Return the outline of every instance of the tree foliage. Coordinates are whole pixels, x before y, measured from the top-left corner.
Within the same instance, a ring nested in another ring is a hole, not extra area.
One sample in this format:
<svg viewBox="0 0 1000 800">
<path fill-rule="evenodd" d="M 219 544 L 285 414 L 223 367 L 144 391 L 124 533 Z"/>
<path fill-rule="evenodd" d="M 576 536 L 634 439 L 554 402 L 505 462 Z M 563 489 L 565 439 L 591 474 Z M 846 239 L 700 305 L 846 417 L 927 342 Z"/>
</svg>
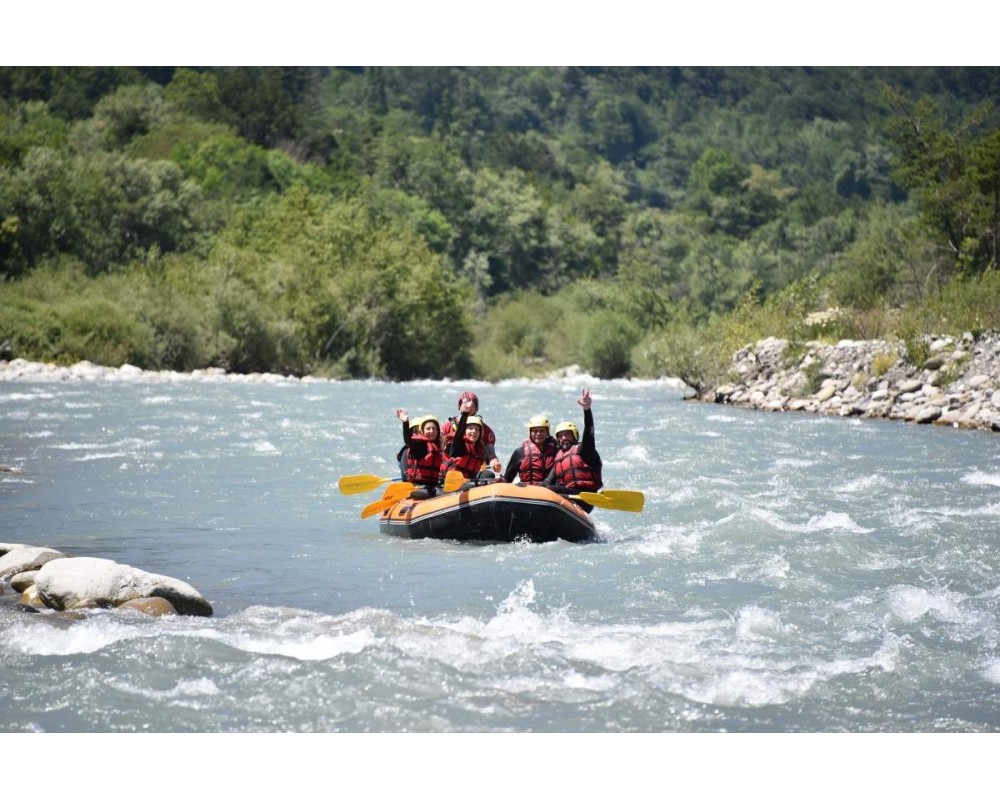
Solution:
<svg viewBox="0 0 1000 800">
<path fill-rule="evenodd" d="M 891 121 L 890 129 L 901 154 L 894 175 L 901 185 L 910 190 L 921 205 L 921 217 L 927 229 L 947 251 L 957 269 L 965 274 L 975 274 L 997 267 L 1000 236 L 1000 130 L 996 126 L 995 109 L 991 103 L 985 102 L 950 126 L 942 116 L 933 100 L 925 97 L 912 106 L 893 92 L 889 94 L 900 114 Z"/>
<path fill-rule="evenodd" d="M 1000 74 L 996 68 L 618 68 L 613 67 L 477 68 L 444 67 L 0 68 L 0 293 L 11 309 L 0 332 L 23 355 L 134 360 L 184 369 L 202 365 L 398 378 L 479 374 L 495 378 L 577 362 L 601 376 L 665 369 L 668 343 L 691 344 L 699 331 L 744 330 L 751 315 L 795 331 L 771 306 L 795 287 L 811 286 L 810 303 L 849 305 L 870 320 L 884 308 L 941 301 L 954 275 L 970 279 L 994 271 L 1000 234 L 1000 130 L 993 106 Z"/>
</svg>

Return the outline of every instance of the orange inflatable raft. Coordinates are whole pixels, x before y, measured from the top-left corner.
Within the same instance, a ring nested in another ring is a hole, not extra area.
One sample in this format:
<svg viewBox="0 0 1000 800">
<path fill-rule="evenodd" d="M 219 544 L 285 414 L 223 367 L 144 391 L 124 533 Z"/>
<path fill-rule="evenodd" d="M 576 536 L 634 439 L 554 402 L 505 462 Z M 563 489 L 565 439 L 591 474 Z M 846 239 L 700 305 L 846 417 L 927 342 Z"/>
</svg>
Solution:
<svg viewBox="0 0 1000 800">
<path fill-rule="evenodd" d="M 576 543 L 593 540 L 597 534 L 589 514 L 572 501 L 545 488 L 498 482 L 479 485 L 470 481 L 459 490 L 424 499 L 405 498 L 381 513 L 379 520 L 380 532 L 412 539 L 429 538 L 467 541 L 512 542 L 521 540 L 544 542 L 561 539 Z"/>
</svg>

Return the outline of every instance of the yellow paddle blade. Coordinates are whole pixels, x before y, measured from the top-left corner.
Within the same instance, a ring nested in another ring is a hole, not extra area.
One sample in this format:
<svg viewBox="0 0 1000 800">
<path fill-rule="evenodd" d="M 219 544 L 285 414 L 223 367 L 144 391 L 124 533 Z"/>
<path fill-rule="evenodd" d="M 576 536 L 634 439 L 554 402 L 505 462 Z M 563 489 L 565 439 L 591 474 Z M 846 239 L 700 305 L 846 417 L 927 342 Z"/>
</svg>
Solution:
<svg viewBox="0 0 1000 800">
<path fill-rule="evenodd" d="M 387 478 L 369 474 L 345 476 L 341 478 L 338 483 L 338 487 L 341 493 L 348 495 L 362 493 L 373 490 L 384 483 L 392 482 L 393 478 Z"/>
<path fill-rule="evenodd" d="M 575 495 L 567 495 L 571 499 L 578 499 L 591 505 L 596 507 L 607 508 L 613 508 L 613 502 L 602 495 L 597 493 L 585 491 Z"/>
<path fill-rule="evenodd" d="M 460 472 L 456 470 L 450 470 L 446 475 L 443 486 L 444 492 L 450 492 L 458 490 L 467 480 L 465 476 Z"/>
<path fill-rule="evenodd" d="M 402 482 L 398 483 L 393 483 L 387 487 L 382 497 L 382 501 L 389 500 L 399 500 L 409 496 L 410 493 L 416 488 L 415 484 L 408 482 Z"/>
<path fill-rule="evenodd" d="M 361 519 L 365 519 L 390 508 L 398 503 L 401 498 L 394 499 L 384 499 L 376 501 L 365 506 L 362 510 L 361 515 Z"/>
<path fill-rule="evenodd" d="M 644 495 L 640 492 L 636 492 L 625 490 L 611 490 L 603 493 L 581 492 L 574 497 L 593 506 L 613 510 L 640 512 L 644 505 Z"/>
<path fill-rule="evenodd" d="M 641 491 L 625 490 L 602 489 L 601 492 L 605 497 L 610 499 L 616 503 L 622 510 L 641 512 L 644 506 L 644 495 Z"/>
</svg>

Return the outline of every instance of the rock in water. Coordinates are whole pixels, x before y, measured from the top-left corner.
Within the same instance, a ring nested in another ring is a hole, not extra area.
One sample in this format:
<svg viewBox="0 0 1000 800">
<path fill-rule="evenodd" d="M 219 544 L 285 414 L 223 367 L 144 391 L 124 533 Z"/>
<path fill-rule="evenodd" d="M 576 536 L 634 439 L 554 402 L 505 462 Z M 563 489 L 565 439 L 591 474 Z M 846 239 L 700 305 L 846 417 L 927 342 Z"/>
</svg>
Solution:
<svg viewBox="0 0 1000 800">
<path fill-rule="evenodd" d="M 171 602 L 162 597 L 152 597 L 148 598 L 139 598 L 127 601 L 118 607 L 119 610 L 129 609 L 140 612 L 147 615 L 156 617 L 167 615 L 174 615 L 178 613 Z"/>
<path fill-rule="evenodd" d="M 100 607 L 116 607 L 133 599 L 159 597 L 168 600 L 181 615 L 212 616 L 212 606 L 191 586 L 179 580 L 147 572 L 106 559 L 87 557 L 73 557 L 49 561 L 39 571 L 34 584 L 45 606 L 59 610 Z"/>
<path fill-rule="evenodd" d="M 52 548 L 23 545 L 16 545 L 0 544 L 0 579 L 4 579 L 22 572 L 30 571 L 38 568 L 51 560 L 66 558 L 66 555 Z"/>
</svg>

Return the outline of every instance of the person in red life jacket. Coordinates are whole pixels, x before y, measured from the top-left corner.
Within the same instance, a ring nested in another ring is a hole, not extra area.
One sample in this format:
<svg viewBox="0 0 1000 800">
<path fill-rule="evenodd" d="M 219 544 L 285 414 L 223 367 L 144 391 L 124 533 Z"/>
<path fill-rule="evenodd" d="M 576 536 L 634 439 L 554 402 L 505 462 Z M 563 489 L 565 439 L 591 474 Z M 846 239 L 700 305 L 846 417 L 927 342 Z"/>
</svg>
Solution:
<svg viewBox="0 0 1000 800">
<path fill-rule="evenodd" d="M 540 485 L 551 471 L 558 448 L 555 438 L 550 435 L 549 420 L 543 415 L 535 415 L 528 422 L 529 436 L 523 441 L 521 446 L 513 451 L 502 480 L 506 482 L 513 482 L 516 476 L 522 485 Z"/>
<path fill-rule="evenodd" d="M 408 446 L 404 440 L 404 444 L 397 453 L 396 459 L 400 468 L 401 480 L 407 481 L 407 460 Z M 409 419 L 408 426 L 411 436 L 421 432 L 421 424 L 427 417 L 420 417 Z M 399 413 L 403 409 L 397 409 L 397 418 Z"/>
<path fill-rule="evenodd" d="M 420 486 L 426 487 L 431 490 L 437 486 L 440 477 L 443 456 L 439 441 L 439 424 L 433 416 L 422 417 L 420 433 L 412 433 L 408 415 L 405 409 L 396 409 L 396 415 L 403 425 L 405 465 L 404 479 Z"/>
<path fill-rule="evenodd" d="M 496 437 L 494 431 L 486 424 L 482 422 L 482 443 L 485 449 L 485 460 L 493 471 L 499 475 L 502 470 L 502 465 L 496 455 L 495 447 Z M 441 426 L 442 446 L 446 449 L 456 434 L 459 417 L 451 417 Z M 465 391 L 458 397 L 458 407 L 460 412 L 464 401 L 471 400 L 472 406 L 469 412 L 472 415 L 478 415 L 479 405 L 478 395 L 470 391 Z"/>
<path fill-rule="evenodd" d="M 475 478 L 483 468 L 485 457 L 485 446 L 482 440 L 483 430 L 483 424 L 481 418 L 477 416 L 470 416 L 464 411 L 459 419 L 456 434 L 449 445 L 441 467 L 442 477 L 452 470 L 458 471 L 467 479 Z"/>
<path fill-rule="evenodd" d="M 581 440 L 577 428 L 572 422 L 566 421 L 559 423 L 554 431 L 559 448 L 554 461 L 552 469 L 542 484 L 561 494 L 574 494 L 580 491 L 596 492 L 603 486 L 602 477 L 602 460 L 596 449 L 591 392 L 585 388 L 577 402 L 584 410 L 584 432 Z M 589 504 L 577 501 L 579 505 L 589 512 L 593 507 Z"/>
</svg>

